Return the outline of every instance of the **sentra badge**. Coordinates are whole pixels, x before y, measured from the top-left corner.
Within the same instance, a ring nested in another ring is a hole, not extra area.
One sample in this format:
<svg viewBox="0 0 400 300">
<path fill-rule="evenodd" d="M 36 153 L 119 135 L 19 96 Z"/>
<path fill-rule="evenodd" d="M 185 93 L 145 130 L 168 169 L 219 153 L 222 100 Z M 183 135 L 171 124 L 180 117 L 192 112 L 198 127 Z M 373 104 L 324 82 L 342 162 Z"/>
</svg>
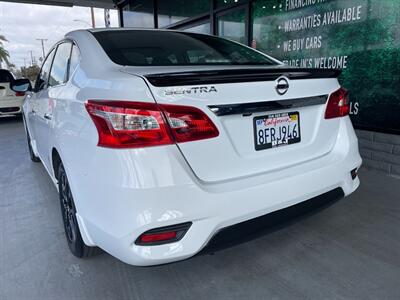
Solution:
<svg viewBox="0 0 400 300">
<path fill-rule="evenodd" d="M 179 88 L 169 89 L 165 90 L 165 94 L 166 96 L 170 95 L 174 95 L 191 94 L 206 93 L 217 92 L 217 89 L 213 86 L 202 86 L 198 87 L 184 88 Z"/>
</svg>

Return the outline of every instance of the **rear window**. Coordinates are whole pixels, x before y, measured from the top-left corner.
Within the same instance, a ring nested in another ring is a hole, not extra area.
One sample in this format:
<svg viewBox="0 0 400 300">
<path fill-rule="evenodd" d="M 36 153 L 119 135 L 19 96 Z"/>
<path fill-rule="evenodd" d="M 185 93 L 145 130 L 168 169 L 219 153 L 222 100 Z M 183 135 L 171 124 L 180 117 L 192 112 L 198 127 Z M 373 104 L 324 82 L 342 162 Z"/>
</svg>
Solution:
<svg viewBox="0 0 400 300">
<path fill-rule="evenodd" d="M 140 30 L 123 30 L 119 31 L 106 31 L 94 32 L 93 34 L 112 61 L 120 65 L 139 66 L 204 65 L 276 65 L 277 63 L 260 53 L 242 45 L 223 39 L 216 37 L 194 33 L 184 32 L 154 31 Z"/>
<path fill-rule="evenodd" d="M 14 80 L 13 76 L 9 71 L 5 70 L 0 70 L 0 83 L 9 83 L 13 81 Z"/>
</svg>

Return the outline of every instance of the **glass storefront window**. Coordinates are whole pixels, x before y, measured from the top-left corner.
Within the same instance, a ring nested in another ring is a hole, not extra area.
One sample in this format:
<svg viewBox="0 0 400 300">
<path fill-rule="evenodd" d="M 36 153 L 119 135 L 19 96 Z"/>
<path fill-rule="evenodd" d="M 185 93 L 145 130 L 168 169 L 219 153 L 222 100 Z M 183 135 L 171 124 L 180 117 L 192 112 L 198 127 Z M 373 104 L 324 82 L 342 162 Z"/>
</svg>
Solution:
<svg viewBox="0 0 400 300">
<path fill-rule="evenodd" d="M 339 78 L 340 84 L 349 90 L 351 103 L 351 119 L 356 127 L 372 130 L 382 130 L 400 133 L 400 96 L 399 92 L 400 80 L 400 0 L 345 0 L 311 1 L 261 0 L 254 0 L 252 9 L 253 35 L 252 46 L 292 66 L 328 69 L 336 68 L 344 70 Z"/>
<path fill-rule="evenodd" d="M 211 32 L 211 27 L 209 22 L 201 24 L 200 24 L 190 27 L 183 29 L 185 31 L 197 33 L 208 34 L 212 33 Z"/>
<path fill-rule="evenodd" d="M 188 18 L 203 14 L 209 12 L 210 6 L 209 8 L 210 2 L 209 0 L 198 0 L 194 1 L 182 0 L 158 0 L 158 26 L 161 28 Z"/>
<path fill-rule="evenodd" d="M 242 9 L 236 9 L 224 14 L 217 17 L 218 31 L 218 36 L 226 38 L 239 42 L 243 44 L 247 44 L 246 39 L 245 27 L 245 23 L 246 13 L 244 8 Z"/>
<path fill-rule="evenodd" d="M 150 28 L 154 28 L 153 2 L 154 1 L 142 0 L 134 0 L 128 5 L 123 8 L 123 17 L 124 27 L 135 27 Z"/>
</svg>

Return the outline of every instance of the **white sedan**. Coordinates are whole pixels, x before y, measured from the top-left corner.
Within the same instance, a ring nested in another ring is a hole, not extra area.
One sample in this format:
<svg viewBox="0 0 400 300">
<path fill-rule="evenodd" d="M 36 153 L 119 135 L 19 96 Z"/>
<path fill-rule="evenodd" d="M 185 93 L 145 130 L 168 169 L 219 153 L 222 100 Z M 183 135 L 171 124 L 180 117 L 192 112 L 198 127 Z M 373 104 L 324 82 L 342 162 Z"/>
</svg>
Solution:
<svg viewBox="0 0 400 300">
<path fill-rule="evenodd" d="M 193 256 L 206 246 L 218 231 L 236 224 L 244 225 L 270 213 L 287 208 L 308 200 L 350 195 L 359 185 L 357 171 L 361 164 L 356 136 L 350 120 L 347 92 L 339 84 L 337 78 L 339 71 L 289 68 L 278 61 L 246 46 L 213 36 L 166 30 L 103 29 L 72 31 L 50 50 L 33 89 L 28 93 L 23 110 L 30 154 L 33 161 L 41 161 L 58 189 L 66 235 L 70 250 L 77 257 L 90 256 L 100 248 L 127 263 L 135 265 L 155 265 L 184 259 Z"/>
<path fill-rule="evenodd" d="M 14 77 L 10 71 L 4 69 L 0 69 L 0 116 L 5 115 L 12 115 L 21 114 L 22 110 L 22 105 L 26 93 L 13 90 L 13 85 L 16 81 Z"/>
</svg>

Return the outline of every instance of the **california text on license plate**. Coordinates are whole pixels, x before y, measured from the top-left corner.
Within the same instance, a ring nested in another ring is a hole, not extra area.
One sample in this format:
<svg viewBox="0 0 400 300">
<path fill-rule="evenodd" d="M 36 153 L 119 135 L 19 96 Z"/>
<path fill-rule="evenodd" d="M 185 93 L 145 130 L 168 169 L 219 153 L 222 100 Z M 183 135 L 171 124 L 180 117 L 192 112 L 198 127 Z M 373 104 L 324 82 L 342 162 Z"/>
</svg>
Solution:
<svg viewBox="0 0 400 300">
<path fill-rule="evenodd" d="M 293 144 L 301 141 L 300 128 L 300 117 L 299 112 L 291 112 L 287 113 L 279 113 L 253 118 L 254 128 L 255 150 L 260 150 Z"/>
</svg>

